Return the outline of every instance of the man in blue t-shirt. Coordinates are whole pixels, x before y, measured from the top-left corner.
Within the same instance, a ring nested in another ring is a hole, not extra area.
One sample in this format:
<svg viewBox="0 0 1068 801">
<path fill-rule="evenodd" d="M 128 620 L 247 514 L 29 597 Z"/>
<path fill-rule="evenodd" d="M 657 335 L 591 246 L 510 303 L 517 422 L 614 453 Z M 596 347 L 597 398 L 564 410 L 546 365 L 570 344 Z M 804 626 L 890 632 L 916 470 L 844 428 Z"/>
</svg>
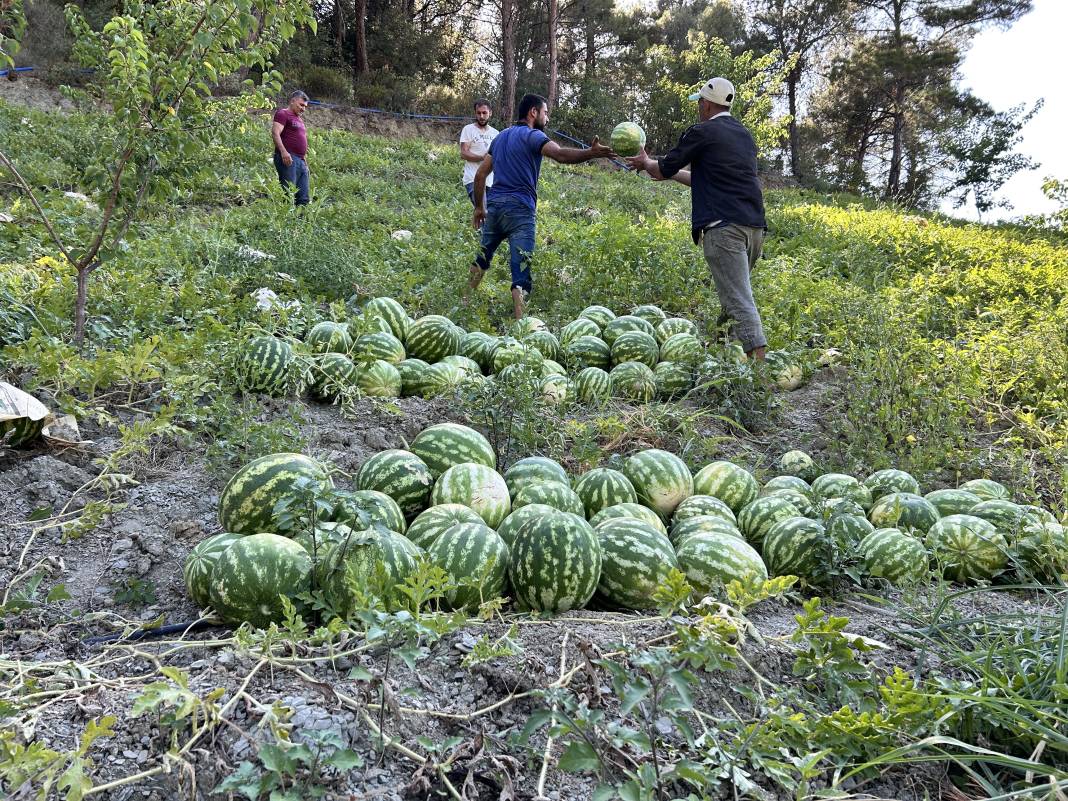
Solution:
<svg viewBox="0 0 1068 801">
<path fill-rule="evenodd" d="M 516 122 L 496 136 L 475 175 L 473 194 L 474 207 L 473 226 L 481 231 L 480 252 L 471 267 L 467 295 L 475 290 L 490 266 L 494 253 L 505 239 L 509 240 L 514 313 L 516 320 L 524 316 L 526 300 L 532 288 L 530 257 L 534 249 L 537 188 L 542 157 L 546 156 L 562 164 L 575 164 L 615 155 L 610 147 L 599 144 L 597 139 L 586 149 L 563 147 L 551 141 L 544 131 L 549 119 L 546 98 L 528 93 L 521 100 L 516 113 Z M 491 173 L 494 177 L 485 206 L 487 176 Z"/>
<path fill-rule="evenodd" d="M 767 343 L 751 288 L 750 275 L 761 254 L 766 225 L 761 187 L 757 175 L 757 150 L 752 134 L 729 113 L 735 94 L 734 86 L 726 78 L 714 77 L 689 99 L 698 101 L 699 121 L 683 133 L 674 149 L 658 160 L 649 156 L 643 150 L 626 160 L 632 168 L 647 171 L 654 180 L 673 179 L 691 188 L 693 241 L 703 247 L 721 306 L 720 325 L 728 324 L 731 335 L 740 340 L 746 353 L 758 361 L 764 358 Z"/>
</svg>

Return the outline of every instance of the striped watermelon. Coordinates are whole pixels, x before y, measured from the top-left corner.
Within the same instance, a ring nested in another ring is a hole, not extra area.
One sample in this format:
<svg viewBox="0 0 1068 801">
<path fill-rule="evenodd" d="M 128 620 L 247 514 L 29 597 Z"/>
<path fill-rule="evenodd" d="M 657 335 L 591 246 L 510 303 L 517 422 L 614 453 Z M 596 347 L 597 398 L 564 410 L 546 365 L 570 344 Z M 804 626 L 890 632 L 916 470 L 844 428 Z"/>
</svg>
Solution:
<svg viewBox="0 0 1068 801">
<path fill-rule="evenodd" d="M 596 597 L 600 603 L 611 607 L 632 610 L 641 610 L 654 608 L 653 595 L 658 586 L 666 582 L 670 571 L 678 567 L 674 550 L 668 538 L 660 531 L 637 519 L 626 517 L 607 520 L 595 529 L 602 554 L 602 562 Z"/>
<path fill-rule="evenodd" d="M 493 358 L 496 350 L 499 345 L 498 337 L 479 331 L 468 332 L 461 340 L 459 354 L 474 360 L 479 366 L 482 372 L 488 374 L 492 372 L 493 366 Z"/>
<path fill-rule="evenodd" d="M 223 532 L 209 537 L 196 545 L 189 553 L 183 567 L 183 575 L 189 596 L 200 609 L 210 605 L 210 591 L 212 571 L 222 554 L 234 543 L 246 535 L 229 532 Z"/>
<path fill-rule="evenodd" d="M 247 622 L 260 628 L 282 619 L 282 596 L 292 597 L 308 590 L 312 561 L 305 549 L 292 540 L 270 533 L 258 533 L 242 537 L 225 549 L 212 569 L 209 596 L 211 605 L 223 619 L 233 623 Z"/>
<path fill-rule="evenodd" d="M 332 353 L 348 354 L 352 347 L 352 339 L 345 324 L 335 322 L 325 321 L 314 325 L 305 338 L 306 343 L 312 352 L 317 354 Z"/>
<path fill-rule="evenodd" d="M 12 419 L 0 420 L 0 441 L 5 447 L 14 448 L 29 444 L 35 440 L 42 434 L 47 420 L 47 416 L 36 419 L 26 416 L 22 416 Z"/>
<path fill-rule="evenodd" d="M 698 332 L 696 325 L 692 321 L 682 318 L 667 318 L 659 322 L 654 324 L 655 334 L 658 343 L 662 345 L 665 341 L 675 334 L 684 333 L 692 335 L 696 337 Z"/>
<path fill-rule="evenodd" d="M 692 495 L 680 503 L 672 517 L 672 523 L 677 523 L 689 518 L 704 515 L 719 516 L 733 525 L 737 524 L 736 515 L 725 502 L 713 496 L 705 495 Z"/>
<path fill-rule="evenodd" d="M 612 363 L 616 365 L 631 361 L 640 362 L 651 368 L 655 366 L 659 359 L 659 347 L 653 335 L 640 331 L 628 331 L 619 335 L 611 346 L 610 350 Z"/>
<path fill-rule="evenodd" d="M 356 385 L 365 396 L 372 397 L 393 398 L 400 397 L 402 389 L 402 378 L 398 369 L 392 363 L 382 360 L 376 360 L 358 370 L 356 377 Z"/>
<path fill-rule="evenodd" d="M 738 513 L 738 526 L 747 541 L 758 546 L 762 544 L 771 527 L 782 520 L 800 517 L 801 513 L 790 499 L 780 495 L 772 494 L 759 497 L 745 505 Z"/>
<path fill-rule="evenodd" d="M 331 522 L 343 523 L 359 530 L 378 525 L 390 530 L 403 534 L 407 526 L 404 514 L 398 503 L 390 496 L 383 492 L 369 489 L 362 489 L 354 491 L 336 490 L 337 501 L 332 511 L 327 514 L 326 519 Z"/>
<path fill-rule="evenodd" d="M 413 520 L 406 533 L 407 537 L 417 546 L 428 550 L 433 543 L 443 532 L 460 523 L 474 523 L 483 524 L 482 518 L 474 511 L 465 505 L 450 503 L 430 507 L 421 513 Z"/>
<path fill-rule="evenodd" d="M 524 365 L 540 372 L 540 368 L 544 358 L 541 352 L 535 348 L 522 343 L 513 341 L 507 344 L 502 344 L 495 350 L 493 360 L 493 372 L 500 373 L 507 367 L 511 365 Z"/>
<path fill-rule="evenodd" d="M 401 397 L 424 396 L 429 388 L 429 376 L 431 365 L 422 360 L 409 358 L 395 365 L 401 377 Z"/>
<path fill-rule="evenodd" d="M 605 402 L 611 395 L 611 380 L 609 374 L 599 367 L 587 367 L 579 372 L 575 379 L 576 394 L 579 400 L 588 403 Z"/>
<path fill-rule="evenodd" d="M 505 365 L 495 376 L 496 380 L 502 384 L 523 388 L 525 392 L 533 392 L 536 387 L 540 392 L 541 372 L 539 367 L 521 363 Z"/>
<path fill-rule="evenodd" d="M 828 533 L 839 546 L 847 552 L 852 550 L 868 535 L 876 529 L 864 515 L 838 514 L 831 517 L 826 526 Z"/>
<path fill-rule="evenodd" d="M 476 361 L 468 357 L 459 354 L 455 354 L 446 357 L 437 363 L 441 365 L 446 365 L 458 368 L 469 375 L 476 376 L 482 376 L 482 369 Z"/>
<path fill-rule="evenodd" d="M 407 520 L 411 520 L 428 506 L 434 479 L 427 465 L 416 455 L 408 451 L 396 449 L 390 449 L 373 454 L 360 468 L 356 477 L 356 487 L 360 490 L 376 490 L 386 494 L 396 502 Z"/>
<path fill-rule="evenodd" d="M 812 493 L 812 489 L 806 481 L 798 477 L 790 475 L 780 475 L 768 480 L 760 492 L 761 497 L 781 489 L 791 489 L 804 495 L 808 496 Z"/>
<path fill-rule="evenodd" d="M 355 340 L 355 350 L 362 362 L 372 362 L 377 359 L 395 365 L 407 358 L 404 346 L 400 340 L 391 334 L 383 332 L 375 332 L 361 335 Z"/>
<path fill-rule="evenodd" d="M 793 575 L 818 583 L 824 576 L 829 565 L 831 548 L 823 524 L 802 516 L 781 520 L 772 525 L 765 535 L 762 547 L 764 559 L 771 574 L 776 576 Z"/>
<path fill-rule="evenodd" d="M 1017 572 L 1025 579 L 1033 578 L 1043 580 L 1062 578 L 1068 571 L 1068 529 L 1055 521 L 1043 520 L 1027 526 L 1022 534 L 1016 541 L 1013 551 L 1013 559 Z"/>
<path fill-rule="evenodd" d="M 463 335 L 460 329 L 445 317 L 438 315 L 427 315 L 415 321 L 408 331 L 405 344 L 409 356 L 420 359 L 432 364 L 446 357 L 460 352 L 460 345 Z"/>
<path fill-rule="evenodd" d="M 960 485 L 959 489 L 970 492 L 980 497 L 981 500 L 1009 500 L 1011 495 L 1007 488 L 999 482 L 988 479 L 972 479 Z"/>
<path fill-rule="evenodd" d="M 818 470 L 812 458 L 803 451 L 794 449 L 784 453 L 779 462 L 779 468 L 785 474 L 798 477 L 806 481 L 811 481 L 819 475 Z"/>
<path fill-rule="evenodd" d="M 958 489 L 940 489 L 926 493 L 924 497 L 936 508 L 941 516 L 969 513 L 970 509 L 979 504 L 982 500 L 979 496 L 966 490 Z"/>
<path fill-rule="evenodd" d="M 862 483 L 872 491 L 873 500 L 877 500 L 884 495 L 894 492 L 906 492 L 919 495 L 920 490 L 918 481 L 905 471 L 894 469 L 883 469 L 875 472 L 868 476 Z"/>
<path fill-rule="evenodd" d="M 338 540 L 324 549 L 316 573 L 324 596 L 338 614 L 346 618 L 350 618 L 367 599 L 359 597 L 374 594 L 381 598 L 388 610 L 395 611 L 405 608 L 408 602 L 399 587 L 417 567 L 423 552 L 402 534 L 379 527 L 356 532 L 347 526 L 339 526 L 337 530 Z"/>
<path fill-rule="evenodd" d="M 745 582 L 755 579 L 764 580 L 768 579 L 768 570 L 758 552 L 738 536 L 722 532 L 711 531 L 692 535 L 680 542 L 677 552 L 678 563 L 687 580 L 699 595 L 706 595 L 713 592 L 735 580 Z"/>
<path fill-rule="evenodd" d="M 622 518 L 630 518 L 639 520 L 666 535 L 667 529 L 663 521 L 658 514 L 651 509 L 638 503 L 625 502 L 606 507 L 602 509 L 590 518 L 590 524 L 596 528 L 605 521 Z"/>
<path fill-rule="evenodd" d="M 411 323 L 406 311 L 400 303 L 391 298 L 383 296 L 371 299 L 364 306 L 362 312 L 366 319 L 377 319 L 385 322 L 393 336 L 402 342 Z"/>
<path fill-rule="evenodd" d="M 568 485 L 554 481 L 543 481 L 525 486 L 515 495 L 512 508 L 519 508 L 531 504 L 544 504 L 556 509 L 584 516 L 584 506 L 582 501 L 579 497 Z"/>
<path fill-rule="evenodd" d="M 926 533 L 940 516 L 936 508 L 928 501 L 917 494 L 906 492 L 892 492 L 879 498 L 872 507 L 867 518 L 877 528 L 894 527 Z"/>
<path fill-rule="evenodd" d="M 451 466 L 464 463 L 483 464 L 491 468 L 496 468 L 496 455 L 488 440 L 480 433 L 466 426 L 453 423 L 441 423 L 426 428 L 415 437 L 409 449 L 427 465 L 435 479 Z"/>
<path fill-rule="evenodd" d="M 699 339 L 694 334 L 682 332 L 673 335 L 660 344 L 659 360 L 691 365 L 695 364 L 703 358 L 704 350 Z"/>
<path fill-rule="evenodd" d="M 508 514 L 511 507 L 509 491 L 503 477 L 490 467 L 483 464 L 471 463 L 462 463 L 450 467 L 438 477 L 431 494 L 431 499 L 434 504 L 458 503 L 469 507 L 479 514 L 489 527 L 496 529 Z"/>
<path fill-rule="evenodd" d="M 1020 506 L 1008 500 L 994 499 L 982 501 L 969 510 L 967 514 L 983 519 L 993 524 L 998 531 L 1010 538 L 1020 533 L 1026 525 L 1038 523 L 1039 519 Z"/>
<path fill-rule="evenodd" d="M 429 366 L 425 376 L 424 397 L 437 397 L 453 391 L 475 378 L 465 370 L 455 365 L 443 361 Z"/>
<path fill-rule="evenodd" d="M 601 327 L 594 321 L 590 319 L 581 317 L 564 326 L 560 332 L 559 339 L 562 346 L 566 349 L 568 345 L 580 336 L 590 336 L 599 338 L 601 333 Z"/>
<path fill-rule="evenodd" d="M 655 398 L 657 390 L 655 376 L 651 369 L 643 363 L 631 361 L 620 364 L 614 367 L 609 374 L 613 396 L 642 403 L 648 402 Z"/>
<path fill-rule="evenodd" d="M 585 308 L 579 315 L 579 319 L 588 319 L 595 323 L 598 327 L 598 332 L 610 322 L 617 317 L 611 310 L 604 306 L 598 305 L 592 305 Z"/>
<path fill-rule="evenodd" d="M 241 348 L 238 355 L 236 369 L 239 386 L 244 392 L 260 392 L 276 397 L 285 395 L 295 388 L 296 380 L 295 356 L 292 347 L 286 342 L 271 336 L 260 336 L 253 338 Z"/>
<path fill-rule="evenodd" d="M 867 535 L 857 546 L 858 553 L 862 556 L 866 570 L 873 577 L 882 578 L 895 585 L 915 582 L 926 576 L 928 567 L 928 555 L 922 541 L 895 528 L 880 528 Z"/>
<path fill-rule="evenodd" d="M 693 371 L 685 365 L 675 362 L 661 361 L 654 368 L 654 379 L 658 396 L 669 398 L 676 398 L 688 392 L 693 387 Z"/>
<path fill-rule="evenodd" d="M 747 470 L 728 461 L 716 461 L 705 466 L 694 477 L 694 493 L 714 496 L 724 501 L 736 514 L 748 503 L 757 497 L 759 492 L 759 485 L 754 477 Z"/>
<path fill-rule="evenodd" d="M 556 461 L 546 457 L 536 456 L 521 458 L 505 471 L 504 477 L 513 498 L 520 489 L 527 485 L 544 481 L 554 481 L 570 487 L 570 480 L 564 468 Z"/>
<path fill-rule="evenodd" d="M 854 477 L 846 474 L 836 473 L 827 473 L 814 478 L 811 483 L 812 495 L 822 498 L 836 498 L 847 497 L 846 493 L 856 486 L 861 485 L 860 481 Z"/>
<path fill-rule="evenodd" d="M 693 494 L 693 477 L 685 463 L 676 455 L 660 449 L 646 449 L 629 457 L 624 464 L 622 472 L 629 479 L 637 494 L 639 502 L 651 508 L 665 519 L 669 519 L 679 505 Z"/>
<path fill-rule="evenodd" d="M 657 306 L 650 304 L 645 304 L 634 307 L 631 311 L 629 315 L 641 318 L 655 327 L 657 325 L 667 319 L 666 313 Z"/>
<path fill-rule="evenodd" d="M 359 371 L 355 364 L 345 355 L 338 353 L 328 353 L 317 356 L 313 361 L 310 372 L 309 390 L 315 397 L 324 400 L 334 400 L 357 385 Z"/>
<path fill-rule="evenodd" d="M 1008 562 L 1007 544 L 1003 535 L 990 522 L 971 515 L 962 514 L 947 516 L 937 521 L 926 534 L 926 545 L 936 562 L 942 566 L 948 578 L 962 583 L 971 580 L 990 580 L 1004 568 Z"/>
<path fill-rule="evenodd" d="M 299 453 L 275 453 L 255 459 L 237 471 L 226 484 L 220 495 L 218 517 L 222 530 L 242 534 L 257 534 L 263 532 L 276 532 L 277 523 L 274 510 L 276 504 L 297 494 L 297 483 L 303 479 L 317 484 L 323 488 L 332 486 L 332 481 L 321 464 Z"/>
<path fill-rule="evenodd" d="M 819 513 L 819 507 L 808 495 L 793 489 L 786 488 L 772 491 L 761 497 L 779 497 L 788 500 L 797 510 L 799 515 L 809 517 L 816 517 Z"/>
<path fill-rule="evenodd" d="M 550 359 L 545 359 L 542 364 L 542 377 L 548 377 L 554 375 L 558 375 L 563 376 L 567 375 L 565 368 L 557 361 Z"/>
<path fill-rule="evenodd" d="M 526 347 L 535 349 L 541 353 L 544 358 L 558 361 L 563 358 L 563 349 L 557 337 L 547 330 L 540 330 L 529 334 L 521 339 L 522 342 Z"/>
<path fill-rule="evenodd" d="M 638 496 L 632 483 L 622 472 L 609 468 L 595 468 L 586 472 L 574 482 L 573 488 L 583 502 L 587 518 L 591 518 L 598 512 L 607 507 L 622 503 L 638 503 Z"/>
<path fill-rule="evenodd" d="M 602 566 L 602 552 L 597 534 L 587 522 L 577 515 L 556 511 L 537 517 L 519 529 L 512 547 L 509 575 L 520 608 L 552 614 L 580 608 L 590 600 L 597 588 Z"/>
<path fill-rule="evenodd" d="M 497 529 L 498 534 L 510 548 L 511 548 L 519 531 L 525 526 L 533 525 L 531 521 L 535 521 L 547 515 L 561 511 L 544 504 L 530 504 L 517 508 L 513 507 L 511 512 L 500 525 Z"/>
<path fill-rule="evenodd" d="M 539 386 L 541 397 L 545 402 L 553 404 L 561 404 L 568 400 L 573 394 L 573 384 L 566 376 L 560 375 L 552 375 L 541 379 Z"/>
<path fill-rule="evenodd" d="M 602 338 L 611 348 L 619 336 L 628 331 L 642 331 L 655 339 L 655 330 L 649 322 L 639 317 L 632 315 L 622 315 L 608 322 L 602 329 Z"/>
<path fill-rule="evenodd" d="M 515 339 L 520 340 L 529 335 L 541 331 L 548 331 L 547 325 L 541 319 L 531 316 L 527 316 L 513 322 L 509 333 Z"/>
<path fill-rule="evenodd" d="M 713 515 L 700 515 L 673 523 L 670 532 L 670 541 L 678 548 L 690 537 L 697 534 L 713 532 L 728 534 L 742 539 L 742 535 L 736 525 L 727 521 L 721 517 Z"/>
<path fill-rule="evenodd" d="M 573 371 L 578 371 L 588 367 L 608 368 L 611 363 L 611 355 L 610 346 L 603 340 L 595 336 L 583 335 L 575 338 L 564 347 L 566 362 Z"/>
<path fill-rule="evenodd" d="M 436 538 L 426 552 L 432 562 L 444 570 L 457 585 L 447 590 L 445 594 L 446 603 L 453 609 L 476 609 L 484 602 L 501 596 L 504 591 L 509 559 L 509 548 L 503 539 L 492 529 L 481 523 L 462 523 L 453 526 Z"/>
<path fill-rule="evenodd" d="M 1060 523 L 1058 519 L 1051 511 L 1040 506 L 1021 504 L 1020 508 L 1031 517 L 1040 524 L 1045 523 Z"/>
</svg>

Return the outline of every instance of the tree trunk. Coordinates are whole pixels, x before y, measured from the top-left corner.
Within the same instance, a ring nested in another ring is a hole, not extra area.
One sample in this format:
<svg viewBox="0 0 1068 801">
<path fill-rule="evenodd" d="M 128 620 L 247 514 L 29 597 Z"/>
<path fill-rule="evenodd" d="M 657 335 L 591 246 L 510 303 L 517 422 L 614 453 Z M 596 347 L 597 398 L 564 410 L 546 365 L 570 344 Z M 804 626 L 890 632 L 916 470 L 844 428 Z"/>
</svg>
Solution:
<svg viewBox="0 0 1068 801">
<path fill-rule="evenodd" d="M 588 83 L 594 80 L 596 71 L 596 30 L 594 26 L 594 22 L 590 13 L 588 4 L 584 4 L 583 12 L 583 16 L 585 23 L 585 51 L 584 74 L 584 82 Z"/>
<path fill-rule="evenodd" d="M 558 0 L 548 0 L 548 66 L 549 70 L 547 100 L 548 107 L 551 111 L 556 106 L 558 90 L 558 44 L 557 39 L 558 17 Z"/>
<path fill-rule="evenodd" d="M 355 31 L 354 54 L 354 70 L 357 75 L 364 75 L 369 72 L 369 68 L 367 52 L 366 25 L 367 0 L 355 0 Z"/>
<path fill-rule="evenodd" d="M 80 347 L 84 339 L 86 323 L 87 293 L 87 286 L 89 271 L 89 266 L 77 268 L 76 283 L 76 296 L 74 342 Z"/>
<path fill-rule="evenodd" d="M 790 116 L 788 128 L 789 155 L 791 172 L 796 180 L 801 181 L 799 129 L 797 122 L 797 90 L 801 75 L 800 63 L 791 71 L 787 78 L 788 111 Z"/>
<path fill-rule="evenodd" d="M 335 0 L 334 11 L 334 28 L 335 50 L 336 55 L 340 63 L 342 63 L 343 47 L 345 36 L 345 25 L 343 7 L 341 0 Z"/>
<path fill-rule="evenodd" d="M 515 0 L 501 0 L 502 69 L 502 95 L 501 106 L 503 119 L 509 124 L 514 121 L 516 82 L 515 47 Z"/>
<path fill-rule="evenodd" d="M 894 103 L 891 158 L 888 171 L 885 195 L 886 199 L 896 199 L 900 193 L 900 180 L 904 145 L 905 123 L 905 115 L 904 104 L 906 95 L 903 83 L 899 82 L 894 92 Z"/>
</svg>

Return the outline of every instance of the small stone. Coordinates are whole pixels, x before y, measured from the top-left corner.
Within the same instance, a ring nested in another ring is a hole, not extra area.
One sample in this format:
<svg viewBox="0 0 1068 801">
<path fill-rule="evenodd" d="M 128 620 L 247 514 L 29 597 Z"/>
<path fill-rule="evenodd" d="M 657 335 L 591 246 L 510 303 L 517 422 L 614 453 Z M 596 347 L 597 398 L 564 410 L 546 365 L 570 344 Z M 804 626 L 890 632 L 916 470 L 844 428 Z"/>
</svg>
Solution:
<svg viewBox="0 0 1068 801">
<path fill-rule="evenodd" d="M 131 538 L 126 537 L 116 540 L 113 545 L 113 552 L 119 553 L 131 549 L 134 543 Z"/>
<path fill-rule="evenodd" d="M 222 651 L 215 660 L 218 665 L 227 666 L 233 664 L 234 660 L 234 654 L 230 651 Z"/>
<path fill-rule="evenodd" d="M 138 759 L 138 753 L 132 750 L 127 749 L 122 752 L 123 756 L 130 759 Z"/>
</svg>

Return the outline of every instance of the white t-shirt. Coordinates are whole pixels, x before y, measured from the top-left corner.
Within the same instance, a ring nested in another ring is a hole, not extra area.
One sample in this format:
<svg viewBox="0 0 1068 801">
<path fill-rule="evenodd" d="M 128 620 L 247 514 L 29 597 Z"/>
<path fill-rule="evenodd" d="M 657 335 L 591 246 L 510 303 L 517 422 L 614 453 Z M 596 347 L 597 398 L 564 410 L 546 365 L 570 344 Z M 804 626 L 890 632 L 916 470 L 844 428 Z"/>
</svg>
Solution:
<svg viewBox="0 0 1068 801">
<path fill-rule="evenodd" d="M 490 145 L 499 132 L 493 127 L 489 125 L 482 129 L 475 123 L 470 123 L 463 128 L 460 135 L 460 143 L 470 143 L 470 152 L 475 155 L 484 156 L 489 150 Z M 465 160 L 462 181 L 465 185 L 473 182 L 479 165 L 478 163 Z M 486 187 L 492 186 L 493 176 L 492 172 L 487 176 Z"/>
</svg>

